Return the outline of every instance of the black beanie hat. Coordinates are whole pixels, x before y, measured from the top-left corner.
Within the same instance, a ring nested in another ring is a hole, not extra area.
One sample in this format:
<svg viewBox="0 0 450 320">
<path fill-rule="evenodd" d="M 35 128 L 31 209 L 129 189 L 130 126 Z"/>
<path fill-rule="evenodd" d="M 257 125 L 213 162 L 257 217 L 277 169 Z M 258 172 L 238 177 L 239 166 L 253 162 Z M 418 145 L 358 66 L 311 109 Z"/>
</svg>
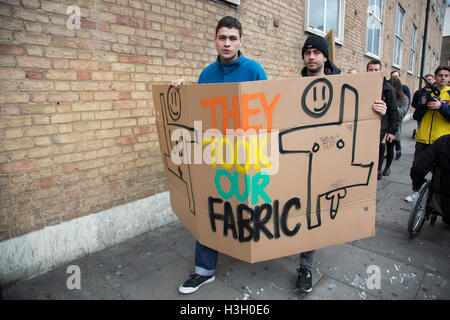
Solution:
<svg viewBox="0 0 450 320">
<path fill-rule="evenodd" d="M 306 40 L 302 49 L 302 59 L 304 55 L 304 53 L 307 49 L 314 48 L 320 50 L 329 61 L 329 54 L 328 45 L 324 38 L 321 37 L 316 35 L 310 35 Z"/>
</svg>

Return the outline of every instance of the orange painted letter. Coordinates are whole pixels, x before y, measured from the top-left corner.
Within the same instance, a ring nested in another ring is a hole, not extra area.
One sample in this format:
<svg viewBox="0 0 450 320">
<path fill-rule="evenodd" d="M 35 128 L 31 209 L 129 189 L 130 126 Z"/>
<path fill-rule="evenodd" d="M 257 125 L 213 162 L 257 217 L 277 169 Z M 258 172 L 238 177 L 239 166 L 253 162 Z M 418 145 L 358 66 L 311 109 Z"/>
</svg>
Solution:
<svg viewBox="0 0 450 320">
<path fill-rule="evenodd" d="M 212 128 L 217 129 L 217 119 L 215 106 L 218 104 L 222 105 L 222 109 L 226 109 L 227 104 L 227 100 L 224 96 L 222 97 L 213 98 L 201 100 L 200 104 L 204 107 L 211 107 L 211 108 Z"/>
<path fill-rule="evenodd" d="M 261 129 L 263 125 L 249 125 L 248 120 L 250 115 L 254 115 L 258 114 L 261 110 L 258 108 L 259 109 L 252 108 L 254 109 L 249 109 L 249 101 L 258 99 L 258 98 L 260 94 L 258 93 L 254 93 L 256 94 L 243 94 L 242 97 L 242 129 L 245 131 L 251 128 L 257 130 Z"/>
<path fill-rule="evenodd" d="M 267 101 L 264 93 L 262 91 L 259 95 L 260 100 L 263 107 L 263 109 L 266 115 L 267 123 L 267 130 L 270 131 L 272 127 L 272 121 L 273 111 L 280 97 L 280 94 L 276 94 L 269 106 L 267 103 Z"/>
</svg>

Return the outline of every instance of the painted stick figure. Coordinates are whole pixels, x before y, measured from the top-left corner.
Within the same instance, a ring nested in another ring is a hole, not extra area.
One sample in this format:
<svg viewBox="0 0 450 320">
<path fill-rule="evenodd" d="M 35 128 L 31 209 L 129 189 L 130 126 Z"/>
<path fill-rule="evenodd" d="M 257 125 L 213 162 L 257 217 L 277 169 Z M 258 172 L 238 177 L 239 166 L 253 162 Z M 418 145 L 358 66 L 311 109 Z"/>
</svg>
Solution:
<svg viewBox="0 0 450 320">
<path fill-rule="evenodd" d="M 331 220 L 335 218 L 338 212 L 341 201 L 347 194 L 347 189 L 362 186 L 368 185 L 374 163 L 362 164 L 355 163 L 355 155 L 359 100 L 357 89 L 345 83 L 341 89 L 340 104 L 333 104 L 333 88 L 330 82 L 324 78 L 320 78 L 311 82 L 304 90 L 301 101 L 301 107 L 305 115 L 313 119 L 320 119 L 322 123 L 313 120 L 313 124 L 294 128 L 279 133 L 279 140 L 280 154 L 295 154 L 302 153 L 306 155 L 308 162 L 306 187 L 307 193 L 307 200 L 306 213 L 308 229 L 312 229 L 321 225 L 321 211 L 323 206 L 329 212 Z M 354 108 L 345 108 L 345 99 L 347 90 L 353 93 L 355 102 Z M 316 141 L 303 143 L 302 137 L 305 131 L 301 130 L 313 130 Z M 344 111 L 355 113 L 348 118 L 353 118 L 353 124 L 343 127 Z M 326 113 L 333 107 L 339 109 L 331 115 Z M 340 177 L 339 173 L 345 167 L 346 176 Z M 316 213 L 314 223 L 312 212 Z M 340 152 L 337 160 L 336 151 Z M 322 183 L 318 183 L 320 177 Z M 323 119 L 329 122 L 324 123 Z"/>
<path fill-rule="evenodd" d="M 196 143 L 198 139 L 191 137 L 196 135 L 194 128 L 188 127 L 177 123 L 181 116 L 182 108 L 181 99 L 179 89 L 178 89 L 170 85 L 165 98 L 163 93 L 160 94 L 160 100 L 162 108 L 163 118 L 163 124 L 167 149 L 167 153 L 164 153 L 164 157 L 168 170 L 177 177 L 184 182 L 186 186 L 186 190 L 189 202 L 189 209 L 195 216 L 195 206 L 190 169 L 190 164 L 183 161 L 181 164 L 175 164 L 171 158 L 171 153 L 176 153 L 182 159 L 187 156 L 190 158 L 186 153 L 191 152 L 191 144 Z M 181 128 L 186 129 L 192 134 L 189 136 L 185 136 L 186 130 L 182 130 L 178 131 L 183 134 L 179 137 L 180 141 L 176 142 L 171 140 L 173 130 L 180 129 Z"/>
</svg>

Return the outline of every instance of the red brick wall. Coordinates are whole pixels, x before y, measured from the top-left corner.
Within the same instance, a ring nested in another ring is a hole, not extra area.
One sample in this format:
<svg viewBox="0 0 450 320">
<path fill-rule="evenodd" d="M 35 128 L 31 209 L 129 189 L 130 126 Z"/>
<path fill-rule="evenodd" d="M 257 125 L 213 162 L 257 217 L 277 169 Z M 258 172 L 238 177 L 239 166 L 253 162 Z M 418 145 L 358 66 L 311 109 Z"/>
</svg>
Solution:
<svg viewBox="0 0 450 320">
<path fill-rule="evenodd" d="M 262 64 L 270 79 L 299 77 L 302 65 L 301 48 L 307 35 L 304 31 L 304 0 L 288 1 L 241 0 L 241 6 L 235 7 L 210 0 L 0 0 L 0 241 L 146 197 L 167 190 L 156 131 L 151 88 L 152 83 L 165 83 L 180 77 L 195 83 L 203 67 L 215 60 L 216 52 L 211 40 L 218 20 L 225 15 L 237 16 L 241 21 L 244 29 L 244 54 Z M 344 45 L 337 45 L 336 60 L 344 73 L 355 66 L 363 70 L 368 59 L 364 54 L 368 1 L 346 0 Z M 67 7 L 76 4 L 81 10 L 81 28 L 71 30 L 66 25 L 69 15 Z M 388 46 L 393 34 L 385 30 L 384 57 L 389 70 L 393 52 Z M 417 12 L 418 26 L 422 24 L 423 1 L 414 1 L 414 5 L 407 5 L 408 14 Z M 436 28 L 432 26 L 434 50 L 440 53 Z M 389 12 L 386 18 L 386 29 L 393 23 Z M 396 0 L 388 0 L 388 5 L 395 7 Z M 410 76 L 411 85 L 417 80 Z"/>
</svg>

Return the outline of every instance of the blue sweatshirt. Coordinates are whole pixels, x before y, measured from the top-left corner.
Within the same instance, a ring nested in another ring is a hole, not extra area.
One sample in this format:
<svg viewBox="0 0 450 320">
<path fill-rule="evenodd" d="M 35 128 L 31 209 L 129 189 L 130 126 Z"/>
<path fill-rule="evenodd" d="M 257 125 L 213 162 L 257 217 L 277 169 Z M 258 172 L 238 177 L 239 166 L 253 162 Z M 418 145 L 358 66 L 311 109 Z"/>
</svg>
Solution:
<svg viewBox="0 0 450 320">
<path fill-rule="evenodd" d="M 198 84 L 205 83 L 216 83 L 235 82 L 239 82 L 263 80 L 268 80 L 264 70 L 259 63 L 250 59 L 244 57 L 239 50 L 239 59 L 233 62 L 226 64 L 220 64 L 219 56 L 216 61 L 205 68 L 201 73 L 198 80 Z"/>
</svg>

